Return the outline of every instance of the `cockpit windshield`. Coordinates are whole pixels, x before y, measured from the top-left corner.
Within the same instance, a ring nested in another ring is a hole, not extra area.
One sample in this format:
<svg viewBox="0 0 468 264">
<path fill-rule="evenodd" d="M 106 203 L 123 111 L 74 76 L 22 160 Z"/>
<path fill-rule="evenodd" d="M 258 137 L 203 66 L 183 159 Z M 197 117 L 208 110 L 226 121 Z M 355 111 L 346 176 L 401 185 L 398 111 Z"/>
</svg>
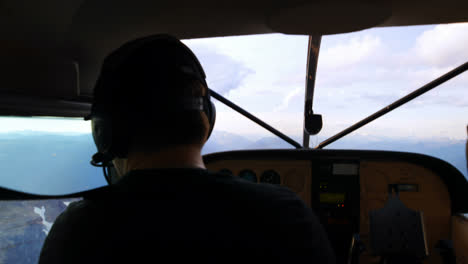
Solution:
<svg viewBox="0 0 468 264">
<path fill-rule="evenodd" d="M 326 139 L 465 62 L 468 57 L 468 50 L 464 44 L 468 39 L 468 23 L 456 24 L 384 28 L 376 28 L 357 32 L 322 37 L 314 96 L 314 112 L 323 115 L 323 130 L 316 136 L 311 137 L 309 146 L 313 147 Z M 197 53 L 207 73 L 210 88 L 216 91 L 297 141 L 302 142 L 305 82 L 308 36 L 266 35 L 190 40 L 184 42 Z M 465 146 L 468 104 L 468 73 L 465 72 L 444 84 L 332 144 L 325 148 L 390 150 L 420 153 L 438 157 L 452 164 L 466 176 Z M 293 148 L 288 144 L 227 107 L 217 102 L 218 118 L 212 140 L 205 149 L 205 153 L 223 150 L 258 148 Z"/>
<path fill-rule="evenodd" d="M 311 138 L 311 147 L 395 100 L 457 66 L 468 58 L 468 50 L 464 44 L 468 41 L 468 24 L 445 25 L 371 29 L 353 33 L 323 37 L 319 59 L 314 101 L 314 112 L 322 114 L 324 121 L 323 131 Z M 205 69 L 210 88 L 226 97 L 298 142 L 302 142 L 305 73 L 308 37 L 271 34 L 265 35 L 188 40 L 184 41 L 198 56 Z M 0 121 L 0 165 L 4 174 L 0 179 L 0 186 L 21 191 L 40 194 L 64 194 L 92 189 L 106 184 L 100 168 L 92 167 L 89 163 L 91 155 L 96 151 L 92 138 L 89 122 L 78 119 L 35 117 L 28 118 L 2 117 Z M 404 151 L 426 154 L 448 161 L 466 176 L 465 146 L 466 130 L 466 115 L 468 108 L 468 73 L 460 76 L 332 144 L 326 148 L 367 149 Z M 289 144 L 216 101 L 217 119 L 213 134 L 203 150 L 204 154 L 226 150 L 292 148 Z"/>
</svg>

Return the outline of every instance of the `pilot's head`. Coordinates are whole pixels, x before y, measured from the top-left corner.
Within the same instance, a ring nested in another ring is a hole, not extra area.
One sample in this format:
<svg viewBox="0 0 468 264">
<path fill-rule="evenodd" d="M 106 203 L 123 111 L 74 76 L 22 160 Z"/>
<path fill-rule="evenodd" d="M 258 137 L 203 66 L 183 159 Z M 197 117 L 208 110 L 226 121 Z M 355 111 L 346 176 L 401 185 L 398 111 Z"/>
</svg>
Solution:
<svg viewBox="0 0 468 264">
<path fill-rule="evenodd" d="M 215 106 L 211 103 L 204 72 L 199 62 L 190 49 L 177 39 L 167 35 L 155 35 L 128 42 L 110 54 L 104 61 L 94 92 L 94 98 L 91 115 L 93 134 L 99 153 L 92 158 L 96 162 L 108 162 L 116 158 L 126 158 L 130 152 L 153 152 L 183 145 L 193 145 L 201 148 L 209 136 L 213 127 L 215 119 Z"/>
</svg>

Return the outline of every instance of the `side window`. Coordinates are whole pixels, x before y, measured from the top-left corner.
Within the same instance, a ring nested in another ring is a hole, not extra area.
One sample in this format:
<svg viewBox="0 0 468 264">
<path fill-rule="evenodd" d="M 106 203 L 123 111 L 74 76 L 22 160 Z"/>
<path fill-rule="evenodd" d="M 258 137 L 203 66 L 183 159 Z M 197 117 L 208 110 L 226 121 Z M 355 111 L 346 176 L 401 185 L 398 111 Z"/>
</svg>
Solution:
<svg viewBox="0 0 468 264">
<path fill-rule="evenodd" d="M 92 136 L 89 122 L 81 119 L 53 118 L 46 118 L 32 117 L 28 118 L 0 117 L 0 166 L 1 170 L 0 185 L 2 187 L 29 193 L 47 195 L 59 195 L 87 190 L 106 185 L 101 168 L 97 168 L 90 165 L 91 156 L 97 151 Z"/>
</svg>

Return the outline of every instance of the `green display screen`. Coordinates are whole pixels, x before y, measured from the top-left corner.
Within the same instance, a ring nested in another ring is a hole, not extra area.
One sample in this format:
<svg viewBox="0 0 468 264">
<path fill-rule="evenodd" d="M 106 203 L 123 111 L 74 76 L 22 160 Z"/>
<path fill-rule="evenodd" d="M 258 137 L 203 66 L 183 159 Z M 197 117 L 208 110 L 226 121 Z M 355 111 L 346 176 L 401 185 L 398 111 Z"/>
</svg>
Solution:
<svg viewBox="0 0 468 264">
<path fill-rule="evenodd" d="M 334 203 L 332 204 L 344 203 L 345 197 L 345 193 L 320 193 L 320 202 L 323 203 Z"/>
</svg>

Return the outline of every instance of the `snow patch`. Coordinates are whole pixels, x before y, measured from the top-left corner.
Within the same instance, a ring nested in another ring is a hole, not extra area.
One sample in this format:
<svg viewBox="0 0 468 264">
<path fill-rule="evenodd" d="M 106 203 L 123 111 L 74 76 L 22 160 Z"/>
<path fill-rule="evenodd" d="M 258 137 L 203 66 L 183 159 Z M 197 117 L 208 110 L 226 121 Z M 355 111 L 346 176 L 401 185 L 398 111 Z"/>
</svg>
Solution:
<svg viewBox="0 0 468 264">
<path fill-rule="evenodd" d="M 45 228 L 42 230 L 47 236 L 52 226 L 52 223 L 47 221 L 46 222 L 45 216 L 45 212 L 46 210 L 44 206 L 40 207 L 42 208 L 34 207 L 34 213 L 38 214 L 42 219 L 42 223 L 44 226 Z"/>
</svg>

